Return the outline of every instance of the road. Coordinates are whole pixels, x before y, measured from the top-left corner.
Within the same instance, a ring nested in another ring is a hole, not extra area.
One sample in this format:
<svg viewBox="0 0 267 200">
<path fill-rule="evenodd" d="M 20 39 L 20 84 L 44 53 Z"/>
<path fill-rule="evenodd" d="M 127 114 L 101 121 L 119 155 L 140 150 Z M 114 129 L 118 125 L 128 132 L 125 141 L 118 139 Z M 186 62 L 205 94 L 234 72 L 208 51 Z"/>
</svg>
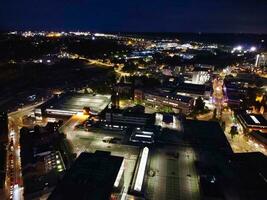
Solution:
<svg viewBox="0 0 267 200">
<path fill-rule="evenodd" d="M 19 110 L 8 114 L 9 122 L 9 130 L 10 132 L 9 137 L 9 141 L 13 140 L 13 146 L 12 151 L 8 151 L 7 156 L 8 160 L 7 167 L 8 165 L 7 182 L 6 187 L 7 195 L 5 196 L 9 196 L 11 199 L 18 200 L 22 200 L 23 198 L 23 181 L 22 177 L 21 168 L 20 150 L 19 137 L 20 129 L 24 126 L 23 124 L 22 117 L 26 115 L 29 115 L 34 109 L 35 108 L 43 103 L 44 102 L 41 102 L 34 105 L 28 106 L 23 108 Z"/>
<path fill-rule="evenodd" d="M 86 61 L 87 63 L 88 61 L 88 65 L 98 65 L 108 67 L 113 67 L 116 65 L 113 63 L 108 63 L 101 61 L 103 60 L 91 59 L 75 54 L 69 54 L 70 56 L 70 58 L 74 59 L 78 59 L 78 58 Z M 117 68 L 114 68 L 115 72 L 118 74 L 118 78 L 117 82 L 119 83 L 120 82 L 122 77 L 129 76 L 130 74 L 131 73 L 123 72 L 122 69 L 124 66 L 123 64 L 116 64 L 117 66 Z"/>
<path fill-rule="evenodd" d="M 248 138 L 245 134 L 242 127 L 241 126 L 237 121 L 234 116 L 232 111 L 230 109 L 226 109 L 222 111 L 222 116 L 221 120 L 225 122 L 225 134 L 232 148 L 235 153 L 250 152 L 260 152 L 266 155 L 267 155 L 267 151 L 265 147 L 256 141 L 254 139 L 254 141 Z M 232 137 L 230 133 L 231 128 L 233 125 L 238 126 L 238 128 L 239 134 Z"/>
</svg>

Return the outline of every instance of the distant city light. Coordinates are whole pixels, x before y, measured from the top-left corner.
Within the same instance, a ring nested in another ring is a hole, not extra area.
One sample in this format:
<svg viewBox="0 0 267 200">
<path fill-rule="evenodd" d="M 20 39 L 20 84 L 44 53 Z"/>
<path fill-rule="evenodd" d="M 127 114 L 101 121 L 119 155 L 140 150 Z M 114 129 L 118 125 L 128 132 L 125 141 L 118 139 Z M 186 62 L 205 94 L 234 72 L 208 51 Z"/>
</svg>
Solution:
<svg viewBox="0 0 267 200">
<path fill-rule="evenodd" d="M 257 50 L 256 47 L 252 46 L 250 49 L 251 52 L 255 52 Z"/>
<path fill-rule="evenodd" d="M 233 48 L 231 52 L 231 53 L 235 53 L 233 52 L 237 51 L 241 52 L 243 49 L 243 47 L 239 45 L 239 46 Z"/>
<path fill-rule="evenodd" d="M 46 37 L 52 37 L 50 38 L 56 37 L 60 37 L 63 35 L 61 33 L 55 32 L 51 32 L 47 34 Z"/>
<path fill-rule="evenodd" d="M 236 50 L 240 51 L 244 48 L 242 46 L 238 46 L 237 45 Z"/>
</svg>

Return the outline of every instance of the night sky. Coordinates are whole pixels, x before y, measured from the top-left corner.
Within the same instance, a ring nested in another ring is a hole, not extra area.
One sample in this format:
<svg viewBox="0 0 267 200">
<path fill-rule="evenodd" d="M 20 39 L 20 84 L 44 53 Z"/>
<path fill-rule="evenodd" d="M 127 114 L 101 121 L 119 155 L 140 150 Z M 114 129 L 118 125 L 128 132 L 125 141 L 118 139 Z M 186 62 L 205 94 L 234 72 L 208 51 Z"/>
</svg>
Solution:
<svg viewBox="0 0 267 200">
<path fill-rule="evenodd" d="M 267 33 L 267 0 L 122 0 L 25 0 L 0 0 L 0 29 L 5 30 L 23 30 L 27 29 L 36 30 L 78 30 L 101 31 L 120 31 L 143 32 L 206 32 Z"/>
</svg>

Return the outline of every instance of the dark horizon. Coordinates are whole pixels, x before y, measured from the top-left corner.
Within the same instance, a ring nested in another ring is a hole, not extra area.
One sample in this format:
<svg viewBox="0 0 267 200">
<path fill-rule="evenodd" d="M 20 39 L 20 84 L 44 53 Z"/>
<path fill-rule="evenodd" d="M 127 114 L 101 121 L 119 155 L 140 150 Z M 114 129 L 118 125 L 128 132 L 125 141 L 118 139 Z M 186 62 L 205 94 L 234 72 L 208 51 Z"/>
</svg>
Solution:
<svg viewBox="0 0 267 200">
<path fill-rule="evenodd" d="M 250 32 L 204 32 L 176 31 L 169 32 L 153 31 L 116 31 L 100 30 L 80 29 L 35 29 L 31 28 L 27 29 L 26 28 L 24 29 L 0 29 L 0 33 L 13 32 L 15 31 L 20 32 L 24 32 L 28 31 L 35 32 L 89 32 L 94 34 L 95 33 L 117 34 L 138 34 L 142 35 L 143 34 L 189 34 L 204 35 L 206 34 L 223 35 L 267 35 L 267 32 L 258 33 Z"/>
</svg>

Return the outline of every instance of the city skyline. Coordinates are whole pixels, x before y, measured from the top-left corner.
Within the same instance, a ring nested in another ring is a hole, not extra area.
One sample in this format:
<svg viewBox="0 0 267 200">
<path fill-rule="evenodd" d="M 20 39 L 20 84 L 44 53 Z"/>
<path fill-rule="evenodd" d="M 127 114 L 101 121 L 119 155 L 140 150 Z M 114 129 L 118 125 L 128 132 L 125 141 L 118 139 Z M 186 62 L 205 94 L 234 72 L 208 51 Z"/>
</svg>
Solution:
<svg viewBox="0 0 267 200">
<path fill-rule="evenodd" d="M 266 0 L 216 0 L 153 0 L 117 1 L 97 0 L 48 0 L 44 1 L 32 0 L 11 0 L 0 2 L 0 181 L 0 200 L 80 200 L 186 200 L 214 199 L 219 200 L 266 200 L 267 182 L 267 7 Z"/>
</svg>

